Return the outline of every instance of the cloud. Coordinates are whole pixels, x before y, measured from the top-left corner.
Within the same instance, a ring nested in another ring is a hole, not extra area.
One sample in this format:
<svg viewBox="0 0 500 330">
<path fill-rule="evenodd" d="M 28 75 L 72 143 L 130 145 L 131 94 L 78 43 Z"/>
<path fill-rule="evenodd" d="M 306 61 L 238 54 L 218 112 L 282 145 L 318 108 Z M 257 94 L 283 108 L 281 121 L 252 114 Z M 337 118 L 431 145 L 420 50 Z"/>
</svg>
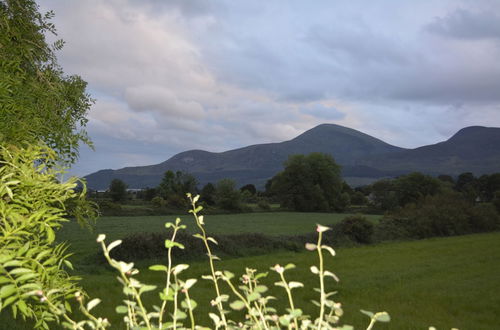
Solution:
<svg viewBox="0 0 500 330">
<path fill-rule="evenodd" d="M 301 113 L 305 114 L 310 115 L 317 118 L 327 120 L 339 120 L 345 118 L 346 114 L 338 110 L 334 107 L 316 103 L 300 109 Z"/>
<path fill-rule="evenodd" d="M 461 8 L 459 8 L 447 14 L 445 17 L 437 17 L 430 23 L 426 27 L 427 31 L 443 36 L 452 38 L 472 40 L 479 39 L 500 39 L 500 15 L 498 12 L 499 8 L 495 11 L 473 11 Z"/>
<path fill-rule="evenodd" d="M 130 87 L 126 88 L 125 93 L 125 99 L 132 110 L 143 111 L 155 111 L 162 115 L 169 116 L 175 116 L 194 120 L 203 118 L 205 114 L 202 105 L 196 101 L 179 99 L 170 89 L 158 86 L 147 86 Z"/>
<path fill-rule="evenodd" d="M 100 168 L 115 167 L 141 161 L 165 160 L 177 152 L 192 149 L 222 151 L 251 144 L 287 140 L 321 123 L 332 122 L 358 129 L 397 145 L 414 146 L 440 141 L 464 126 L 477 124 L 500 125 L 500 62 L 498 2 L 485 0 L 471 2 L 450 0 L 411 2 L 384 0 L 378 2 L 344 1 L 259 1 L 241 2 L 226 0 L 216 1 L 104 0 L 70 1 L 40 0 L 42 7 L 55 9 L 55 24 L 66 46 L 57 56 L 67 74 L 78 73 L 89 83 L 89 89 L 98 100 L 90 115 L 89 132 L 96 142 L 95 162 L 86 163 L 87 173 Z"/>
</svg>

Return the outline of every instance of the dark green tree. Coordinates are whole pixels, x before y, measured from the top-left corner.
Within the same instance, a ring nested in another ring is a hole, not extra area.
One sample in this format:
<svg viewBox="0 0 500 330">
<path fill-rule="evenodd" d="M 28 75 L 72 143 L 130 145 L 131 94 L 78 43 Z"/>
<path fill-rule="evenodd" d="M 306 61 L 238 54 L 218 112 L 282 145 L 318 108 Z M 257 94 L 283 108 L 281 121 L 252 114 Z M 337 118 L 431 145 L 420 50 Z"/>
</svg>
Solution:
<svg viewBox="0 0 500 330">
<path fill-rule="evenodd" d="M 234 180 L 228 179 L 223 179 L 216 183 L 215 201 L 216 205 L 221 208 L 227 210 L 233 211 L 237 211 L 241 210 L 241 195 L 240 191 L 236 189 L 236 185 Z"/>
<path fill-rule="evenodd" d="M 383 210 L 390 210 L 396 208 L 399 204 L 397 192 L 395 183 L 391 180 L 385 179 L 377 181 L 371 185 L 371 189 L 370 198 L 375 206 Z"/>
<path fill-rule="evenodd" d="M 114 202 L 118 202 L 125 201 L 127 197 L 127 185 L 122 180 L 118 179 L 113 179 L 110 184 L 109 188 L 109 192 L 110 196 Z"/>
<path fill-rule="evenodd" d="M 240 188 L 240 190 L 243 194 L 244 191 L 248 191 L 251 196 L 253 196 L 257 193 L 257 189 L 256 189 L 255 185 L 251 184 L 246 184 Z"/>
<path fill-rule="evenodd" d="M 426 196 L 431 196 L 435 195 L 441 191 L 441 184 L 440 180 L 428 175 L 423 174 L 419 172 L 414 172 L 397 178 L 394 182 L 399 206 L 403 206 L 409 203 L 415 203 L 422 198 Z"/>
<path fill-rule="evenodd" d="M 55 52 L 63 47 L 64 43 L 61 39 L 51 45 L 47 44 L 45 33 L 55 34 L 55 29 L 50 20 L 53 16 L 53 11 L 41 15 L 35 2 L 30 0 L 1 0 L 0 6 L 0 142 L 14 145 L 37 144 L 42 141 L 49 147 L 57 152 L 59 161 L 71 163 L 77 159 L 79 143 L 92 144 L 83 128 L 88 124 L 86 116 L 93 101 L 85 90 L 87 84 L 77 75 L 66 76 L 57 62 Z"/>
<path fill-rule="evenodd" d="M 157 189 L 159 195 L 165 199 L 169 199 L 172 195 L 176 195 L 184 199 L 186 194 L 187 193 L 195 193 L 197 184 L 195 177 L 188 173 L 185 173 L 181 171 L 174 172 L 170 170 L 166 171 L 162 180 L 160 184 Z"/>
<path fill-rule="evenodd" d="M 205 202 L 206 204 L 210 205 L 214 205 L 215 203 L 215 199 L 216 187 L 211 183 L 207 183 L 202 189 L 200 195 L 201 200 Z"/>
<path fill-rule="evenodd" d="M 50 21 L 54 13 L 41 14 L 33 0 L 0 0 L 0 179 L 0 207 L 2 214 L 0 225 L 0 284 L 0 308 L 2 321 L 9 308 L 15 317 L 32 320 L 34 327 L 49 329 L 51 322 L 59 324 L 77 289 L 77 278 L 71 277 L 66 270 L 72 266 L 68 260 L 67 246 L 56 241 L 56 232 L 71 215 L 78 219 L 95 216 L 95 210 L 85 201 L 86 189 L 82 183 L 80 193 L 75 192 L 78 182 L 77 178 L 71 178 L 66 182 L 60 182 L 63 170 L 59 168 L 58 163 L 71 164 L 78 158 L 78 145 L 91 143 L 84 129 L 87 122 L 86 115 L 93 101 L 85 91 L 86 84 L 79 76 L 66 76 L 58 64 L 54 53 L 64 45 L 60 40 L 51 45 L 47 43 L 46 34 L 55 33 L 54 25 Z"/>
<path fill-rule="evenodd" d="M 340 166 L 336 164 L 333 158 L 327 154 L 319 153 L 312 153 L 308 155 L 298 155 L 290 156 L 285 163 L 285 169 L 272 178 L 272 191 L 276 193 L 282 206 L 297 211 L 327 211 L 342 210 L 345 206 L 345 202 L 342 197 L 342 183 L 340 175 Z"/>
</svg>

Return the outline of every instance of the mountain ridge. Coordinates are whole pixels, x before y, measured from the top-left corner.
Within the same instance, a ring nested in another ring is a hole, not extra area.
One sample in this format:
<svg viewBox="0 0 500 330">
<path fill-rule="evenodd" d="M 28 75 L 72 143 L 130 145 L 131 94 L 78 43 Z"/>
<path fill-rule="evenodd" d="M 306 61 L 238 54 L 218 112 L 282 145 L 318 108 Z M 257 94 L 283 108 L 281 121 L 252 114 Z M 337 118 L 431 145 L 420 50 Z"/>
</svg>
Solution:
<svg viewBox="0 0 500 330">
<path fill-rule="evenodd" d="M 203 150 L 190 150 L 179 153 L 163 162 L 154 165 L 130 167 L 114 170 L 101 170 L 86 176 L 89 188 L 101 190 L 106 189 L 113 178 L 122 179 L 132 188 L 154 187 L 158 184 L 166 170 L 185 171 L 195 175 L 200 183 L 215 182 L 223 178 L 232 178 L 240 185 L 251 183 L 262 188 L 266 181 L 282 169 L 284 161 L 292 154 L 306 154 L 312 152 L 322 152 L 330 154 L 342 166 L 344 178 L 349 182 L 353 183 L 400 175 L 414 170 L 432 174 L 456 174 L 464 169 L 471 168 L 470 172 L 500 171 L 500 128 L 476 126 L 467 127 L 460 130 L 447 140 L 434 144 L 411 149 L 407 149 L 395 146 L 357 130 L 334 124 L 321 124 L 304 132 L 290 140 L 273 143 L 257 144 L 221 152 L 211 152 Z M 489 146 L 483 151 L 478 145 Z"/>
</svg>

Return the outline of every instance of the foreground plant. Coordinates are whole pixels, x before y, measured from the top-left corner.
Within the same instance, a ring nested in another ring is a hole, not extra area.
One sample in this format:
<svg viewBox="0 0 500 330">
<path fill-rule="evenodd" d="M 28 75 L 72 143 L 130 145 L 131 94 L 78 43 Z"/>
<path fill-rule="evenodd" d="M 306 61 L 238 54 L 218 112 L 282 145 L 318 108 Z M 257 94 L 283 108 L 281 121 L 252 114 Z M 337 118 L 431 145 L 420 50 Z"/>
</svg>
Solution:
<svg viewBox="0 0 500 330">
<path fill-rule="evenodd" d="M 319 300 L 313 302 L 318 308 L 318 315 L 314 318 L 304 313 L 294 300 L 293 290 L 304 286 L 301 282 L 289 281 L 285 275 L 286 271 L 296 267 L 292 263 L 285 266 L 277 264 L 270 269 L 279 275 L 279 280 L 273 285 L 284 288 L 289 307 L 283 312 L 270 304 L 278 298 L 266 294 L 268 287 L 260 282 L 268 276 L 268 272 L 260 272 L 247 267 L 245 273 L 235 282 L 235 275 L 229 271 L 216 269 L 215 261 L 219 258 L 212 253 L 211 244 L 218 244 L 214 238 L 207 235 L 201 206 L 197 206 L 198 196 L 188 195 L 192 208 L 190 212 L 193 216 L 199 232 L 193 235 L 203 241 L 209 261 L 210 274 L 201 277 L 212 282 L 214 289 L 214 296 L 210 303 L 217 311 L 208 313 L 215 329 L 223 328 L 228 329 L 238 328 L 255 329 L 336 329 L 349 330 L 352 326 L 340 325 L 340 319 L 343 313 L 341 304 L 331 299 L 335 292 L 326 292 L 326 282 L 330 280 L 339 281 L 335 274 L 325 269 L 324 262 L 324 250 L 333 258 L 335 251 L 330 247 L 322 244 L 323 233 L 331 228 L 317 225 L 318 239 L 316 243 L 306 243 L 306 249 L 317 252 L 318 265 L 311 267 L 312 275 L 318 277 L 319 288 L 314 289 L 319 293 Z M 190 266 L 186 264 L 174 265 L 172 254 L 174 248 L 184 249 L 183 245 L 175 241 L 178 231 L 186 228 L 178 217 L 174 223 L 167 223 L 165 227 L 173 229 L 172 236 L 164 242 L 167 252 L 167 265 L 152 265 L 149 270 L 164 272 L 166 277 L 165 286 L 159 291 L 160 305 L 152 305 L 152 311 L 148 310 L 142 299 L 143 294 L 157 289 L 157 286 L 143 283 L 135 278 L 139 271 L 133 264 L 113 259 L 109 253 L 121 243 L 120 239 L 107 245 L 105 241 L 105 235 L 100 234 L 97 240 L 101 245 L 107 262 L 120 273 L 118 280 L 122 284 L 125 297 L 122 304 L 115 309 L 117 313 L 124 314 L 123 320 L 128 329 L 172 329 L 182 328 L 201 329 L 206 327 L 197 324 L 195 310 L 198 304 L 190 296 L 189 292 L 198 280 L 193 278 L 183 279 L 179 275 Z M 371 329 L 376 322 L 388 322 L 390 318 L 387 312 L 374 313 L 362 311 L 371 318 L 367 329 Z M 92 328 L 100 328 L 108 325 L 89 314 L 92 319 L 86 323 Z M 243 319 L 232 319 L 228 308 L 237 311 L 245 311 Z M 93 299 L 82 310 L 88 312 L 99 303 L 100 299 Z M 71 327 L 69 323 L 64 324 Z"/>
<path fill-rule="evenodd" d="M 67 206 L 69 201 L 80 215 L 84 213 L 89 216 L 93 211 L 85 201 L 85 190 L 78 194 L 74 189 L 78 182 L 74 177 L 62 184 L 59 180 L 64 172 L 54 165 L 56 158 L 55 152 L 45 147 L 33 146 L 26 148 L 0 146 L 0 313 L 10 309 L 15 319 L 18 315 L 24 319 L 34 320 L 35 327 L 48 328 L 49 322 L 59 321 L 66 318 L 71 309 L 70 303 L 78 289 L 78 278 L 69 275 L 66 270 L 73 267 L 68 260 L 67 245 L 55 243 L 55 236 L 57 231 L 67 219 L 69 212 Z"/>
</svg>

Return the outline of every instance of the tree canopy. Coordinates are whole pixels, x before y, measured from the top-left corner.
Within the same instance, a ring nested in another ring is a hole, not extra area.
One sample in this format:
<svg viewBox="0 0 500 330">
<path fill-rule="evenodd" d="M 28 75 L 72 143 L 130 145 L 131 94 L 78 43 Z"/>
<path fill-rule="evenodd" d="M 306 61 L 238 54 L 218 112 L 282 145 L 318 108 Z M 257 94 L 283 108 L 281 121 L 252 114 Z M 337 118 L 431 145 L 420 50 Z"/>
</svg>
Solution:
<svg viewBox="0 0 500 330">
<path fill-rule="evenodd" d="M 51 45 L 47 42 L 46 33 L 56 34 L 55 27 L 50 21 L 54 14 L 50 11 L 45 14 L 41 14 L 36 3 L 30 0 L 0 0 L 0 142 L 14 145 L 37 144 L 42 141 L 49 147 L 57 152 L 58 160 L 73 163 L 78 157 L 79 143 L 92 144 L 84 129 L 87 123 L 86 116 L 93 101 L 86 91 L 86 82 L 76 75 L 65 75 L 56 58 L 55 52 L 63 47 L 64 41 L 58 40 Z"/>
<path fill-rule="evenodd" d="M 285 169 L 276 175 L 272 180 L 272 190 L 277 196 L 283 206 L 290 209 L 300 211 L 330 211 L 342 209 L 345 206 L 342 200 L 342 184 L 340 173 L 340 166 L 336 164 L 333 158 L 329 155 L 321 153 L 312 153 L 308 155 L 292 155 L 285 163 Z"/>
<path fill-rule="evenodd" d="M 118 179 L 113 179 L 110 184 L 109 189 L 110 195 L 113 201 L 116 202 L 123 201 L 126 199 L 127 193 L 127 185 L 122 180 Z"/>
</svg>

